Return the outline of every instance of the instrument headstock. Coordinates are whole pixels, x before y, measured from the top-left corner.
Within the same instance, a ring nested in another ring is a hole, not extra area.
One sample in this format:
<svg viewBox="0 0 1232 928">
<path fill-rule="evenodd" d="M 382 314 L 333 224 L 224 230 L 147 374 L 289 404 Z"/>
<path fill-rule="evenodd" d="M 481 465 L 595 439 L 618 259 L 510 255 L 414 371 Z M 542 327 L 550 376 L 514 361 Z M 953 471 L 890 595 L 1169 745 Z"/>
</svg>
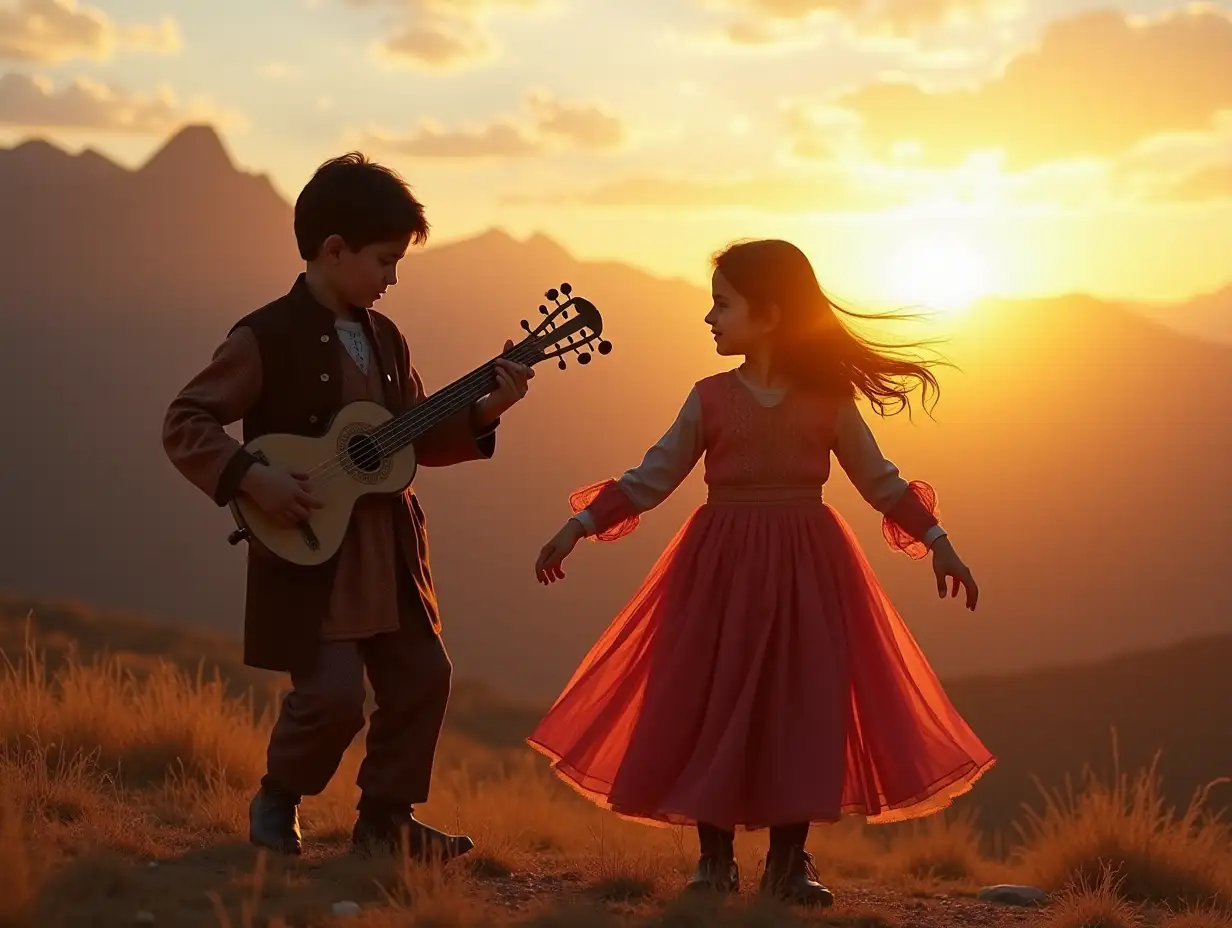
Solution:
<svg viewBox="0 0 1232 928">
<path fill-rule="evenodd" d="M 610 342 L 600 338 L 603 327 L 602 317 L 596 306 L 588 300 L 573 294 L 571 285 L 567 282 L 546 291 L 545 296 L 553 305 L 543 304 L 538 307 L 543 318 L 533 329 L 526 319 L 521 320 L 521 327 L 529 334 L 509 353 L 522 363 L 531 366 L 553 357 L 559 358 L 558 367 L 566 369 L 565 355 L 570 352 L 576 353 L 579 364 L 586 365 L 592 360 L 592 350 L 604 356 L 610 353 L 612 346 Z"/>
</svg>

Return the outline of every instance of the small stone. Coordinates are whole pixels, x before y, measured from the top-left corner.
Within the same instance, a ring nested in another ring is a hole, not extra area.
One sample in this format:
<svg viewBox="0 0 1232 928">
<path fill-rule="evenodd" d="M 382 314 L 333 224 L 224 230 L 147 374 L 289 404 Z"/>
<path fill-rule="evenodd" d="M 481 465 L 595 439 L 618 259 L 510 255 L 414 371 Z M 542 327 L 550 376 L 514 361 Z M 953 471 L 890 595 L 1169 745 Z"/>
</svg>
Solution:
<svg viewBox="0 0 1232 928">
<path fill-rule="evenodd" d="M 331 909 L 332 914 L 338 916 L 353 916 L 360 914 L 360 907 L 356 902 L 350 901 L 340 901 L 332 904 Z"/>
<path fill-rule="evenodd" d="M 1026 885 L 999 884 L 982 888 L 977 895 L 978 899 L 985 902 L 1010 905 L 1041 905 L 1047 902 L 1048 894 L 1039 888 Z"/>
<path fill-rule="evenodd" d="M 148 925 L 154 924 L 155 920 L 153 913 L 148 911 L 142 911 L 136 912 L 135 920 L 137 924 Z"/>
</svg>

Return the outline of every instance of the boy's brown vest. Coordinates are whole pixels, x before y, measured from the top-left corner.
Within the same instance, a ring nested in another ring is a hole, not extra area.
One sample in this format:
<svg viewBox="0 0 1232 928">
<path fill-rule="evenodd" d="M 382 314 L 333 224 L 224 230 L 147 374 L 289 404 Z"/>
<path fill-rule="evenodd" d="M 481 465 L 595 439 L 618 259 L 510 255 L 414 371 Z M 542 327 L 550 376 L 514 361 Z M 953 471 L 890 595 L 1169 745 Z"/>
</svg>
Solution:
<svg viewBox="0 0 1232 928">
<path fill-rule="evenodd" d="M 257 338 L 262 366 L 262 386 L 259 401 L 241 421 L 244 442 L 270 432 L 320 435 L 341 407 L 341 360 L 334 325 L 336 316 L 312 297 L 301 274 L 288 294 L 243 317 L 231 330 L 247 326 Z M 307 672 L 315 662 L 322 625 L 326 617 L 337 556 L 322 565 L 308 567 L 290 564 L 250 546 L 248 551 L 244 635 L 244 660 L 249 666 L 278 671 Z M 360 316 L 380 370 L 385 406 L 395 415 L 404 410 L 411 364 L 402 337 L 392 320 L 377 312 L 366 310 Z M 420 553 L 411 572 L 422 605 L 435 630 L 440 631 L 439 615 L 429 567 L 423 514 L 413 492 L 393 501 L 396 519 L 410 518 Z M 227 506 L 253 458 L 241 450 L 231 459 L 219 480 L 214 502 Z"/>
</svg>

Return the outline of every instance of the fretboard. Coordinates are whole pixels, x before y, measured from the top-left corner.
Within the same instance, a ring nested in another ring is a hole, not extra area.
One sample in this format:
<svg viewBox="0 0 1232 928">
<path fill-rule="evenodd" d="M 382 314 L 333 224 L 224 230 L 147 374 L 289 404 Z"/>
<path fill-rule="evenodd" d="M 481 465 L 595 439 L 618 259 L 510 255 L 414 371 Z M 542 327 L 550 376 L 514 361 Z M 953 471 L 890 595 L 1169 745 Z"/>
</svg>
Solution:
<svg viewBox="0 0 1232 928">
<path fill-rule="evenodd" d="M 419 403 L 390 420 L 372 434 L 384 455 L 396 453 L 495 389 L 497 385 L 494 361 L 489 361 L 428 397 Z M 526 346 L 521 346 L 502 356 L 517 363 L 531 364 Z"/>
</svg>

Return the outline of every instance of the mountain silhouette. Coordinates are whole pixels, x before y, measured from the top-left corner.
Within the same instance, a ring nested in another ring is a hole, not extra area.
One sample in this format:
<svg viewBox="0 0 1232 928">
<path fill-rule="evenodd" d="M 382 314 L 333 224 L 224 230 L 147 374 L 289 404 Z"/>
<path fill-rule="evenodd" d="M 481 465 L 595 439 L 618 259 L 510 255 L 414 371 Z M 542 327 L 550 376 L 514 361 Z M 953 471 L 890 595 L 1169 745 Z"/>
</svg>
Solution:
<svg viewBox="0 0 1232 928">
<path fill-rule="evenodd" d="M 166 144 L 152 155 L 139 171 L 146 178 L 164 177 L 174 182 L 181 182 L 188 177 L 225 182 L 236 173 L 234 164 L 223 141 L 214 128 L 208 125 L 191 125 L 183 128 L 168 140 Z"/>
<path fill-rule="evenodd" d="M 1232 285 L 1213 292 L 1201 295 L 1180 305 L 1150 306 L 1141 307 L 1139 312 L 1177 331 L 1195 336 L 1232 344 Z"/>
<path fill-rule="evenodd" d="M 238 633 L 244 553 L 225 544 L 231 517 L 183 481 L 162 456 L 159 433 L 166 404 L 243 314 L 286 291 L 298 270 L 290 210 L 265 177 L 237 168 L 214 130 L 193 126 L 175 136 L 141 168 L 130 172 L 91 152 L 73 156 L 38 141 L 0 152 L 0 244 L 7 338 L 0 344 L 0 428 L 8 439 L 0 482 L 6 554 L 0 562 L 0 586 L 34 596 L 58 595 Z M 937 598 L 928 562 L 914 563 L 885 549 L 878 520 L 837 469 L 826 494 L 857 532 L 889 591 L 938 669 L 949 677 L 1055 665 L 1232 630 L 1232 589 L 1226 582 L 1226 528 L 1232 500 L 1225 469 L 1232 442 L 1225 397 L 1232 395 L 1232 348 L 1175 331 L 1128 309 L 1077 296 L 1054 300 L 989 302 L 971 313 L 942 349 L 961 369 L 941 371 L 943 394 L 935 419 L 870 421 L 887 454 L 911 477 L 927 479 L 938 489 L 943 518 L 980 581 L 983 601 L 975 616 Z M 730 365 L 713 354 L 701 321 L 710 300 L 701 288 L 613 262 L 579 262 L 551 238 L 493 231 L 411 253 L 381 308 L 402 325 L 429 390 L 446 385 L 521 336 L 520 319 L 534 320 L 545 290 L 566 281 L 600 307 L 615 351 L 586 367 L 541 365 L 527 401 L 507 414 L 495 460 L 418 474 L 450 648 L 460 677 L 477 677 L 520 698 L 550 699 L 704 493 L 699 470 L 633 535 L 614 545 L 583 545 L 568 564 L 566 583 L 540 588 L 531 575 L 537 550 L 567 516 L 570 490 L 633 465 L 669 424 L 693 381 Z"/>
</svg>

